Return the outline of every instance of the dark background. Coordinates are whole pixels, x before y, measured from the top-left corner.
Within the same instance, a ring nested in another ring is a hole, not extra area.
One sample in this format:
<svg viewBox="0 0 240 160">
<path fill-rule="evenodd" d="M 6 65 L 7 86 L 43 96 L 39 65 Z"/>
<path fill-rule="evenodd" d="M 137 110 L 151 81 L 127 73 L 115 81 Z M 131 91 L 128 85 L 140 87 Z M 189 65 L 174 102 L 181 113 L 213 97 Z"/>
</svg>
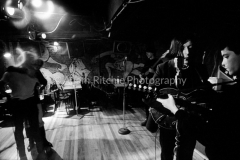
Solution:
<svg viewBox="0 0 240 160">
<path fill-rule="evenodd" d="M 83 55 L 91 57 L 89 54 L 98 54 L 110 49 L 117 51 L 114 47 L 115 42 L 119 41 L 137 45 L 130 45 L 130 50 L 131 54 L 136 54 L 134 52 L 135 48 L 140 48 L 139 45 L 153 44 L 157 50 L 159 56 L 169 47 L 170 41 L 173 37 L 191 34 L 197 36 L 200 55 L 205 54 L 205 60 L 210 74 L 216 76 L 216 64 L 218 64 L 221 58 L 218 56 L 219 52 L 216 47 L 219 38 L 225 34 L 231 33 L 238 34 L 240 17 L 240 12 L 239 5 L 235 2 L 226 1 L 222 2 L 218 1 L 172 1 L 150 0 L 61 0 L 54 0 L 53 3 L 63 8 L 67 14 L 63 18 L 57 29 L 52 33 L 47 35 L 46 41 L 55 41 L 68 42 L 70 51 L 73 57 L 82 57 Z M 46 21 L 39 21 L 35 18 L 32 18 L 29 24 L 22 28 L 17 28 L 13 25 L 14 19 L 4 19 L 4 12 L 1 12 L 0 29 L 0 39 L 8 44 L 10 42 L 29 41 L 29 31 L 33 31 L 37 30 L 42 32 L 46 32 L 42 25 L 51 22 L 54 27 L 62 16 L 57 14 Z M 1 0 L 0 4 L 2 9 L 7 0 Z M 28 0 L 22 0 L 23 4 L 27 4 Z M 53 12 L 60 13 L 60 8 Z M 15 4 L 17 0 L 12 0 Z M 41 40 L 36 40 L 36 42 L 41 42 Z"/>
</svg>

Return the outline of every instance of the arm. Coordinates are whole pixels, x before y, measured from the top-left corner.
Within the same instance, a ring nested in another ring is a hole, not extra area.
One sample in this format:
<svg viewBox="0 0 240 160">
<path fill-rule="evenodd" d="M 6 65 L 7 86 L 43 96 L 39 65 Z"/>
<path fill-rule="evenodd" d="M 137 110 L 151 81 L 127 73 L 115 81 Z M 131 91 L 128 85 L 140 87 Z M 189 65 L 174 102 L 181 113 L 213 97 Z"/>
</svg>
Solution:
<svg viewBox="0 0 240 160">
<path fill-rule="evenodd" d="M 5 86 L 7 83 L 8 72 L 5 72 L 3 76 L 0 81 L 0 93 L 5 96 L 6 95 L 7 95 L 5 91 Z"/>
<path fill-rule="evenodd" d="M 168 94 L 168 98 L 166 99 L 157 98 L 157 101 L 161 103 L 162 103 L 163 106 L 168 109 L 174 114 L 176 114 L 176 113 L 179 109 L 177 107 L 174 99 L 172 95 Z"/>
<path fill-rule="evenodd" d="M 39 89 L 41 90 L 47 85 L 47 81 L 44 77 L 40 71 L 39 69 L 36 73 L 36 77 L 38 80 L 40 84 L 41 85 L 43 86 Z"/>
<path fill-rule="evenodd" d="M 149 84 L 150 88 L 151 87 L 155 86 L 156 79 L 162 77 L 163 73 L 163 69 L 162 69 L 164 66 L 162 62 L 161 64 L 157 65 L 156 70 L 156 71 L 150 81 L 154 83 Z"/>
</svg>

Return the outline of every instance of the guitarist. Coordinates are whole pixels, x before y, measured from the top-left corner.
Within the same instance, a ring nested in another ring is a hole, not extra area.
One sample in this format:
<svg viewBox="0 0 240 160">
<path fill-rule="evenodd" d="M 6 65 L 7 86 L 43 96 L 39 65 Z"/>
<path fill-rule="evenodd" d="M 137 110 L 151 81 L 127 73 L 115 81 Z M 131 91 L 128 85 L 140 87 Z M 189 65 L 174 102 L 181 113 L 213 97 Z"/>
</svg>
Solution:
<svg viewBox="0 0 240 160">
<path fill-rule="evenodd" d="M 240 94 L 240 87 L 239 83 L 240 71 L 240 45 L 239 34 L 235 35 L 226 37 L 222 41 L 218 46 L 221 51 L 221 54 L 223 58 L 222 62 L 222 66 L 228 71 L 231 76 L 236 76 L 236 78 L 231 85 L 223 85 L 221 92 L 215 94 L 210 97 L 210 101 L 208 105 L 212 108 L 211 118 L 210 116 L 209 122 L 200 128 L 195 126 L 198 126 L 198 122 L 194 120 L 192 114 L 183 110 L 179 110 L 176 106 L 175 102 L 172 96 L 170 94 L 168 99 L 157 99 L 164 107 L 168 109 L 177 117 L 179 125 L 177 125 L 177 129 L 180 133 L 177 138 L 176 159 L 179 160 L 187 160 L 192 159 L 193 153 L 195 146 L 196 140 L 201 140 L 200 142 L 205 146 L 205 150 L 207 157 L 211 160 L 233 160 L 238 159 L 240 150 L 239 146 L 240 142 L 239 120 L 240 104 L 239 96 Z M 191 105 L 192 108 L 195 105 Z"/>
<path fill-rule="evenodd" d="M 148 47 L 146 50 L 147 61 L 145 63 L 143 68 L 142 69 L 141 73 L 139 74 L 140 80 L 139 79 L 140 84 L 146 84 L 144 85 L 148 84 L 150 78 L 152 78 L 155 72 L 156 67 L 158 63 L 162 63 L 162 61 L 160 58 L 159 60 L 155 58 L 155 49 L 153 48 Z M 144 103 L 142 103 L 144 106 L 146 115 L 146 119 L 142 122 L 141 121 L 141 126 L 146 126 L 147 121 L 149 114 L 149 106 Z"/>
<path fill-rule="evenodd" d="M 195 54 L 191 53 L 194 51 L 192 39 L 186 39 L 183 44 L 181 48 L 180 46 L 178 52 L 178 57 L 158 65 L 155 73 L 153 79 L 156 86 L 158 81 L 163 83 L 158 84 L 159 88 L 164 88 L 169 87 L 177 89 L 190 88 L 200 86 L 206 83 L 208 78 L 207 72 L 202 65 L 200 66 L 194 64 L 196 63 L 192 63 L 193 61 L 192 56 Z M 174 127 L 171 129 L 166 128 L 159 125 L 160 134 L 159 139 L 162 151 L 161 152 L 161 160 L 173 160 L 175 143 L 176 131 Z M 154 108 L 160 112 L 164 114 L 169 113 L 165 108 L 161 107 L 160 103 L 156 101 L 152 103 L 150 107 Z M 173 114 L 168 114 L 162 122 L 167 123 L 175 118 Z M 167 78 L 169 83 L 160 80 L 166 80 Z M 185 84 L 184 81 L 179 80 L 185 80 Z M 150 124 L 147 124 L 147 128 L 148 126 Z"/>
<path fill-rule="evenodd" d="M 150 78 L 152 78 L 155 73 L 156 67 L 159 64 L 167 61 L 176 57 L 178 52 L 179 48 L 181 45 L 180 40 L 179 42 L 176 38 L 172 39 L 170 46 L 170 48 L 164 53 L 162 55 L 158 60 L 156 60 L 154 55 L 151 49 L 147 50 L 146 54 L 149 59 L 142 70 L 142 72 L 140 75 L 140 82 L 145 82 L 143 81 L 149 80 L 144 84 L 149 85 L 149 82 Z M 148 122 L 149 110 L 149 105 L 146 104 L 147 99 L 145 97 L 141 100 L 144 102 L 143 104 L 145 108 L 146 115 L 146 119 L 141 123 L 142 126 L 146 126 L 147 120 Z M 146 78 L 144 79 L 143 77 L 145 76 Z M 154 67 L 154 71 L 153 69 Z M 147 78 L 146 76 L 147 74 Z"/>
</svg>

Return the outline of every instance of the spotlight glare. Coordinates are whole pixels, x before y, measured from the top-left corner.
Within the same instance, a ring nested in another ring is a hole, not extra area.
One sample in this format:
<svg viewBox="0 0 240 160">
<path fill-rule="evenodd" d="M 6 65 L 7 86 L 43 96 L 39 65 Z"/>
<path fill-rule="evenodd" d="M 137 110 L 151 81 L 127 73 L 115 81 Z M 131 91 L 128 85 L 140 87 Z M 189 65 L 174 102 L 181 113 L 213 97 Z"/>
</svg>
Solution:
<svg viewBox="0 0 240 160">
<path fill-rule="evenodd" d="M 45 19 L 49 18 L 52 14 L 54 10 L 54 5 L 52 1 L 47 1 L 46 4 L 46 8 L 44 5 L 44 9 L 45 7 L 47 11 L 43 12 L 37 12 L 33 15 L 36 15 L 34 16 L 40 19 Z"/>
<path fill-rule="evenodd" d="M 4 57 L 7 58 L 11 58 L 11 54 L 7 52 L 7 53 L 4 54 Z"/>
<path fill-rule="evenodd" d="M 42 0 L 32 0 L 32 4 L 33 6 L 38 8 L 39 7 L 42 5 Z"/>
<path fill-rule="evenodd" d="M 6 7 L 1 9 L 4 11 L 5 11 L 5 13 L 9 18 L 16 19 L 20 19 L 24 18 L 24 13 L 21 9 L 17 8 L 10 7 Z"/>
<path fill-rule="evenodd" d="M 54 46 L 58 46 L 60 44 L 58 42 L 54 42 Z"/>
<path fill-rule="evenodd" d="M 42 39 L 45 39 L 46 38 L 46 34 L 44 33 L 41 34 Z"/>
<path fill-rule="evenodd" d="M 6 10 L 7 14 L 11 15 L 10 16 L 14 15 L 15 11 L 15 9 L 11 7 L 6 7 Z"/>
</svg>

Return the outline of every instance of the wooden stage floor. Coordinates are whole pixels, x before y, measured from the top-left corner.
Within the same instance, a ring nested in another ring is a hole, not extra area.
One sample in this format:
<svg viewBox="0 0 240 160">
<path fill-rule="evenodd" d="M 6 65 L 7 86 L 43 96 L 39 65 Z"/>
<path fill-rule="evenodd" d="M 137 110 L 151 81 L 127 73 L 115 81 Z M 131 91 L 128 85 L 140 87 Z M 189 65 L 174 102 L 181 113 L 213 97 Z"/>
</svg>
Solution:
<svg viewBox="0 0 240 160">
<path fill-rule="evenodd" d="M 43 119 L 45 123 L 45 127 L 47 139 L 53 144 L 52 152 L 50 156 L 50 160 L 161 160 L 160 155 L 161 149 L 158 138 L 159 134 L 149 132 L 145 127 L 140 126 L 141 121 L 144 120 L 144 116 L 145 114 L 142 108 L 131 108 L 126 110 L 125 119 L 125 125 L 132 133 L 125 135 L 118 134 L 118 130 L 124 126 L 122 110 L 113 107 L 103 108 L 101 112 L 97 107 L 91 111 L 86 108 L 82 108 L 78 116 L 74 113 L 67 115 L 65 110 L 65 106 L 63 104 L 53 115 L 50 109 Z M 13 133 L 14 129 L 10 121 L 0 121 L 0 160 L 18 160 L 17 151 Z M 36 159 L 36 149 L 33 149 L 31 153 L 26 151 L 28 160 Z M 193 160 L 204 160 L 196 151 L 194 154 Z M 28 140 L 25 136 L 25 145 L 28 146 Z"/>
</svg>

